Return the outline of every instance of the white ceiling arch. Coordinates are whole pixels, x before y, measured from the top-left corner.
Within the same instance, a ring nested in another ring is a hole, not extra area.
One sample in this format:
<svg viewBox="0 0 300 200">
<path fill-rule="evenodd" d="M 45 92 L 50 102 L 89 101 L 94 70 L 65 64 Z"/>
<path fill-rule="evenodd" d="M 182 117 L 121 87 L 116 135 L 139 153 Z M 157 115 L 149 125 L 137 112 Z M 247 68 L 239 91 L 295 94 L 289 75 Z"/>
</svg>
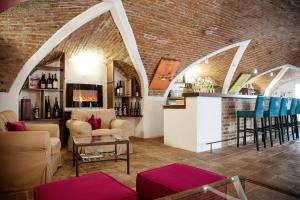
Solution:
<svg viewBox="0 0 300 200">
<path fill-rule="evenodd" d="M 164 97 L 167 97 L 168 94 L 176 79 L 181 76 L 188 70 L 196 65 L 204 62 L 205 60 L 210 58 L 216 55 L 236 47 L 239 47 L 233 59 L 229 69 L 226 76 L 223 86 L 222 92 L 223 94 L 227 94 L 234 74 L 243 55 L 251 40 L 248 40 L 244 41 L 229 45 L 211 53 L 205 56 L 194 62 L 188 66 L 175 77 L 170 83 L 166 91 L 165 92 Z"/>
<path fill-rule="evenodd" d="M 243 87 L 248 84 L 251 83 L 255 82 L 256 79 L 274 71 L 279 70 L 281 71 L 272 79 L 272 80 L 268 85 L 265 90 L 264 95 L 266 95 L 268 96 L 272 89 L 276 84 L 284 75 L 289 69 L 291 69 L 295 70 L 300 71 L 300 68 L 290 64 L 287 64 L 277 67 L 271 69 L 261 73 L 253 77 L 245 83 L 242 87 Z"/>
<path fill-rule="evenodd" d="M 0 110 L 10 109 L 14 110 L 18 113 L 18 96 L 23 84 L 30 73 L 35 66 L 46 56 L 62 41 L 72 33 L 79 28 L 85 24 L 106 12 L 110 11 L 115 22 L 119 30 L 129 55 L 136 70 L 141 80 L 142 88 L 142 93 L 147 96 L 148 92 L 148 79 L 139 53 L 134 35 L 130 25 L 124 8 L 121 0 L 104 0 L 104 1 L 93 6 L 77 16 L 72 19 L 63 26 L 58 30 L 27 60 L 18 74 L 10 89 L 8 93 L 4 92 L 0 92 Z"/>
</svg>

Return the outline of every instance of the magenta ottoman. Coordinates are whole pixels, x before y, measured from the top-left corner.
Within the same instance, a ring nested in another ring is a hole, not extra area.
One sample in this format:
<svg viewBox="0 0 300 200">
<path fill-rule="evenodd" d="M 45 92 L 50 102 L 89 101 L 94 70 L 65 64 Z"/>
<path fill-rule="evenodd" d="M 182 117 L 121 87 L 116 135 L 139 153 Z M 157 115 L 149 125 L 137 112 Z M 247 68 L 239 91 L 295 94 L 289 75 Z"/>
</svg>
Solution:
<svg viewBox="0 0 300 200">
<path fill-rule="evenodd" d="M 154 199 L 166 196 L 172 194 L 184 191 L 190 189 L 198 187 L 225 179 L 226 177 L 215 173 L 198 168 L 193 167 L 182 164 L 175 163 L 173 164 L 158 168 L 142 172 L 137 174 L 136 188 L 138 195 L 139 199 L 147 200 Z"/>
<path fill-rule="evenodd" d="M 136 200 L 137 196 L 135 191 L 122 184 L 110 176 L 104 173 L 95 173 L 61 181 L 45 184 L 34 188 L 34 196 L 35 200 L 65 200 L 69 199 L 74 200 Z"/>
</svg>

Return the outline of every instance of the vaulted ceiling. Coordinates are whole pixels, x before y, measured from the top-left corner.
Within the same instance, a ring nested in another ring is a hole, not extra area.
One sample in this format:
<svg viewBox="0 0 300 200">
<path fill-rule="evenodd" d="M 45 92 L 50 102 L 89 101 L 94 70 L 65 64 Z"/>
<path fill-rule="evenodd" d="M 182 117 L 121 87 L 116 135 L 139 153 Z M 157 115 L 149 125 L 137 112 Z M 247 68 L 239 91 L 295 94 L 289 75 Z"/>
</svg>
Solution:
<svg viewBox="0 0 300 200">
<path fill-rule="evenodd" d="M 166 1 L 156 0 L 122 0 L 123 4 L 135 37 L 137 45 L 150 83 L 157 65 L 161 57 L 174 58 L 181 62 L 178 73 L 193 62 L 206 55 L 230 44 L 237 42 L 252 39 L 242 59 L 234 76 L 235 79 L 242 72 L 252 72 L 253 68 L 257 68 L 260 72 L 289 63 L 296 66 L 300 66 L 300 0 L 288 0 L 284 1 L 276 0 L 247 0 L 243 1 L 235 0 L 220 0 L 216 1 L 206 0 L 170 0 Z M 8 91 L 21 68 L 27 60 L 50 36 L 71 19 L 93 5 L 102 1 L 92 0 L 67 0 L 63 1 L 55 0 L 34 0 L 24 2 L 0 14 L 0 91 Z M 112 21 L 110 14 L 105 14 L 80 29 L 82 34 L 77 33 L 70 36 L 68 40 L 58 46 L 56 50 L 68 50 L 71 54 L 86 44 L 84 48 L 103 48 L 107 36 L 98 39 L 101 35 L 99 30 L 104 28 L 116 31 L 110 26 Z M 211 61 L 209 72 L 221 85 L 233 56 L 233 49 L 220 57 L 214 65 Z M 105 53 L 107 58 L 111 53 L 119 57 L 126 62 L 131 62 L 125 49 L 113 49 L 106 48 Z M 268 80 L 264 79 L 264 83 L 256 83 L 264 88 L 272 79 Z M 161 95 L 165 91 L 150 91 L 150 95 Z M 93 45 L 96 41 L 100 45 Z"/>
</svg>

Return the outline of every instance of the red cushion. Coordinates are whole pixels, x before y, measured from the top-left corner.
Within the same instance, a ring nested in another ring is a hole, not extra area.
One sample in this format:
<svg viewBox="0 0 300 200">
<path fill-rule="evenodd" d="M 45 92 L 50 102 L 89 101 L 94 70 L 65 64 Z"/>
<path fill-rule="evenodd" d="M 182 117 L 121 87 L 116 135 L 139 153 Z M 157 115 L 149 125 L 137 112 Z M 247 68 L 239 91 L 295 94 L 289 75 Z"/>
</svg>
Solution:
<svg viewBox="0 0 300 200">
<path fill-rule="evenodd" d="M 56 182 L 45 184 L 34 188 L 34 196 L 35 200 L 65 200 L 69 199 L 76 200 L 101 200 L 99 199 L 108 200 L 135 200 L 137 199 L 135 191 L 127 187 L 108 175 L 100 172 L 73 178 Z"/>
<path fill-rule="evenodd" d="M 23 121 L 19 121 L 17 122 L 7 122 L 6 126 L 9 132 L 10 131 L 26 131 L 26 129 L 25 122 Z"/>
<path fill-rule="evenodd" d="M 137 174 L 136 189 L 140 200 L 141 199 L 154 199 L 163 197 L 172 194 L 201 186 L 222 180 L 227 178 L 225 176 L 219 175 L 215 173 L 198 168 L 176 163 L 177 164 L 173 164 L 158 168 L 142 172 Z"/>
<path fill-rule="evenodd" d="M 95 118 L 93 114 L 87 121 L 91 126 L 92 128 L 92 130 L 99 129 L 101 128 L 101 119 L 99 118 Z"/>
</svg>

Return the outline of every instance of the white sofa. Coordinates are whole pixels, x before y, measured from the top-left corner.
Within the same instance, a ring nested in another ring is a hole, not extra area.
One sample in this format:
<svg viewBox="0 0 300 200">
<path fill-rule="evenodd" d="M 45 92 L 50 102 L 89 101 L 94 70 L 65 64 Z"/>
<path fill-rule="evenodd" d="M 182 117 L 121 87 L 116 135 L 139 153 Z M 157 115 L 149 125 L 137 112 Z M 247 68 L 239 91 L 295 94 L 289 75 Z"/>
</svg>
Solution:
<svg viewBox="0 0 300 200">
<path fill-rule="evenodd" d="M 114 109 L 95 109 L 91 110 L 85 109 L 72 109 L 71 119 L 67 121 L 67 126 L 70 131 L 70 135 L 68 143 L 68 150 L 71 151 L 73 150 L 73 141 L 72 137 L 74 136 L 107 135 L 116 135 L 128 139 L 130 135 L 133 135 L 133 131 L 128 121 L 124 120 L 116 119 L 115 113 Z M 114 151 L 114 146 L 110 145 L 110 146 L 86 147 L 80 151 L 87 153 L 98 151 L 96 152 L 110 151 Z M 97 118 L 101 118 L 101 129 L 92 130 L 91 125 L 87 121 L 93 114 Z M 126 144 L 118 145 L 117 151 L 119 155 L 126 153 L 126 146 Z M 130 152 L 132 152 L 132 148 L 130 145 Z"/>
</svg>

